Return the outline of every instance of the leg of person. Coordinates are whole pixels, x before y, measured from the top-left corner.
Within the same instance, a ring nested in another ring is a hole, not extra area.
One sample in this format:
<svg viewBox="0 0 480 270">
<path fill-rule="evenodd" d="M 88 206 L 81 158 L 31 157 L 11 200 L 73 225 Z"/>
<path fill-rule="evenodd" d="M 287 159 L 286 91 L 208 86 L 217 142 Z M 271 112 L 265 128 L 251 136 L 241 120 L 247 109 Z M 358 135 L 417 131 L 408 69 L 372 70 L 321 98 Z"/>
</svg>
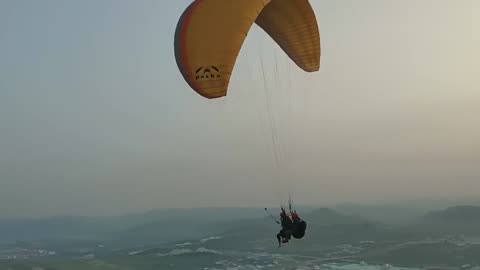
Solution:
<svg viewBox="0 0 480 270">
<path fill-rule="evenodd" d="M 281 233 L 282 239 L 282 243 L 288 243 L 289 239 L 288 238 L 288 232 L 286 230 L 282 230 L 282 235 Z"/>
<path fill-rule="evenodd" d="M 279 232 L 276 236 L 278 241 L 278 247 L 282 246 L 281 245 L 281 235 Z"/>
<path fill-rule="evenodd" d="M 285 235 L 285 238 L 287 239 L 287 243 L 291 238 L 292 232 L 291 230 L 287 230 L 284 235 Z"/>
</svg>

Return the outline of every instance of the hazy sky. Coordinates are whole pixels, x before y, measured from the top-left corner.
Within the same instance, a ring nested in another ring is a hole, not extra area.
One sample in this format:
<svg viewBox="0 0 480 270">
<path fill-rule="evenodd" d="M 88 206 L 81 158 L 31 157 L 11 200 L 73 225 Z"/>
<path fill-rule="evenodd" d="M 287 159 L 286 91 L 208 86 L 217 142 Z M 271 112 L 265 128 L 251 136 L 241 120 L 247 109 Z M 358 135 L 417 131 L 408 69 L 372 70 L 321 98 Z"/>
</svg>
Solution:
<svg viewBox="0 0 480 270">
<path fill-rule="evenodd" d="M 75 214 L 110 214 L 164 207 L 269 205 L 279 203 L 282 192 L 291 191 L 298 203 L 322 203 L 392 199 L 441 198 L 480 196 L 480 23 L 480 2 L 476 0 L 311 0 L 320 26 L 322 52 L 320 73 L 305 74 L 257 27 L 253 27 L 240 53 L 227 98 L 207 101 L 190 89 L 181 76 L 174 61 L 173 38 L 178 18 L 190 1 L 128 0 L 92 0 L 76 1 L 54 0 L 0 0 L 0 216 Z M 274 117 L 279 144 L 273 148 L 269 115 Z M 280 168 L 275 166 L 273 149 L 282 150 Z M 265 65 L 267 91 L 262 77 L 261 60 Z M 269 113 L 266 100 L 273 102 Z M 275 59 L 280 70 L 275 72 Z"/>
</svg>

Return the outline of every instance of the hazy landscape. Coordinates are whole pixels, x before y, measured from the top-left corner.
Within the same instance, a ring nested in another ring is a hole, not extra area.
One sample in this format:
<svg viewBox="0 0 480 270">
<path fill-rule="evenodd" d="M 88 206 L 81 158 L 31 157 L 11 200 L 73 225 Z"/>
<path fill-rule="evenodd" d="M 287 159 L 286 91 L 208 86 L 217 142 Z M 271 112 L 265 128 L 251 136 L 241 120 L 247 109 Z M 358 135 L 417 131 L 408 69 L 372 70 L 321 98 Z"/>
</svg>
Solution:
<svg viewBox="0 0 480 270">
<path fill-rule="evenodd" d="M 433 209 L 420 215 L 406 205 L 362 205 L 350 203 L 325 207 L 299 207 L 303 218 L 309 223 L 305 239 L 292 241 L 278 249 L 275 236 L 280 227 L 260 208 L 211 208 L 158 210 L 121 216 L 103 217 L 61 217 L 37 219 L 4 219 L 0 221 L 0 239 L 1 243 L 0 262 L 1 269 L 207 269 L 321 269 L 381 269 L 385 268 L 448 269 L 473 269 L 480 266 L 480 206 L 470 205 L 458 205 L 440 209 Z M 372 212 L 384 214 L 375 216 L 367 215 Z M 403 219 L 399 221 L 397 215 L 403 215 Z M 416 213 L 409 216 L 405 213 Z"/>
</svg>

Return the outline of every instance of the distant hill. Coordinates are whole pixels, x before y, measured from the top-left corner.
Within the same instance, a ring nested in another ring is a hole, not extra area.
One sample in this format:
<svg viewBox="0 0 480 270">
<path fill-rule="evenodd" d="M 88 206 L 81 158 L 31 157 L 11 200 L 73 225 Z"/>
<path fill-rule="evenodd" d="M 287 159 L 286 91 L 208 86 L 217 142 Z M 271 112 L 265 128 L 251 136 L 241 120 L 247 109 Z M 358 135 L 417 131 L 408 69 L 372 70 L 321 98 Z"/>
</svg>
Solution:
<svg viewBox="0 0 480 270">
<path fill-rule="evenodd" d="M 95 218 L 73 217 L 52 217 L 54 218 L 31 219 L 6 219 L 0 220 L 0 242 L 23 241 L 38 241 L 50 238 L 62 239 L 79 240 L 97 236 L 107 230 L 112 230 L 108 224 L 104 222 L 104 219 Z"/>
<path fill-rule="evenodd" d="M 392 201 L 383 203 L 379 202 L 373 203 L 365 203 L 361 204 L 357 203 L 343 203 L 330 206 L 330 208 L 344 214 L 361 216 L 370 220 L 386 224 L 397 225 L 406 224 L 423 216 L 433 209 L 444 209 L 456 205 L 480 205 L 480 200 L 473 198 L 468 199 L 453 199 L 449 200 L 443 199 L 436 200 L 432 199 L 400 201 Z"/>
<path fill-rule="evenodd" d="M 453 206 L 455 207 L 450 207 L 444 210 L 437 211 L 433 211 L 425 215 L 424 219 L 427 220 L 439 222 L 459 223 L 460 222 L 473 222 L 480 223 L 480 207 L 476 206 Z"/>
<path fill-rule="evenodd" d="M 313 226 L 317 227 L 324 226 L 337 225 L 360 224 L 370 223 L 368 220 L 361 217 L 347 215 L 341 214 L 329 208 L 320 208 L 305 212 L 299 212 L 300 217 Z M 242 219 L 223 223 L 216 226 L 227 228 L 231 231 L 239 230 L 244 231 L 248 230 L 261 231 L 260 228 L 264 228 L 279 227 L 271 217 L 267 216 L 262 218 L 258 218 Z M 274 214 L 277 221 L 279 221 L 279 213 L 271 213 Z"/>
<path fill-rule="evenodd" d="M 309 221 L 317 225 L 329 225 L 350 224 L 360 224 L 369 223 L 370 221 L 363 217 L 356 215 L 347 214 L 343 214 L 329 208 L 319 208 L 309 212 L 305 213 L 303 216 L 304 219 Z"/>
<path fill-rule="evenodd" d="M 418 231 L 425 231 L 434 234 L 443 234 L 447 233 L 451 234 L 480 235 L 480 207 L 474 206 L 463 205 L 461 206 L 456 206 L 437 211 L 432 211 L 417 220 L 412 224 L 416 229 Z"/>
<path fill-rule="evenodd" d="M 334 210 L 344 214 L 361 216 L 377 222 L 388 224 L 398 224 L 407 223 L 418 217 L 423 215 L 432 208 L 420 207 L 416 206 L 393 204 L 385 204 L 367 205 L 348 203 L 343 203 L 332 207 Z"/>
<path fill-rule="evenodd" d="M 263 209 L 253 208 L 200 208 L 196 209 L 162 209 L 139 213 L 107 217 L 56 217 L 31 219 L 23 218 L 0 219 L 0 243 L 20 241 L 42 241 L 46 240 L 65 241 L 94 241 L 98 242 L 113 241 L 116 245 L 121 243 L 126 245 L 151 241 L 156 242 L 172 241 L 176 239 L 200 236 L 210 231 L 212 227 L 208 224 L 249 217 L 260 217 L 264 215 Z"/>
<path fill-rule="evenodd" d="M 157 210 L 141 213 L 110 217 L 62 217 L 39 219 L 18 219 L 0 220 L 0 242 L 31 241 L 45 241 L 54 242 L 58 245 L 64 245 L 74 242 L 103 244 L 119 248 L 133 246 L 150 245 L 213 236 L 222 236 L 225 245 L 235 245 L 239 242 L 253 242 L 264 241 L 271 242 L 280 228 L 262 209 L 248 208 L 205 208 L 203 209 L 179 209 Z M 309 211 L 299 211 L 300 215 L 308 223 L 306 240 L 324 244 L 346 243 L 350 241 L 370 240 L 385 237 L 385 229 L 377 223 L 358 216 L 343 214 L 328 208 L 319 208 Z M 274 214 L 278 220 L 278 212 Z"/>
<path fill-rule="evenodd" d="M 307 222 L 307 230 L 305 238 L 298 240 L 292 240 L 297 243 L 293 246 L 302 250 L 302 252 L 313 252 L 339 244 L 345 244 L 362 241 L 382 239 L 389 236 L 389 230 L 380 225 L 361 217 L 342 214 L 328 208 L 321 208 L 306 212 L 300 212 L 300 217 Z M 222 238 L 206 243 L 204 247 L 215 249 L 242 249 L 249 250 L 257 248 L 268 247 L 276 248 L 276 235 L 280 229 L 280 225 L 276 224 L 269 216 L 255 219 L 245 219 L 218 224 L 218 227 L 224 229 L 223 233 L 216 235 Z"/>
<path fill-rule="evenodd" d="M 47 241 L 61 245 L 73 243 L 96 243 L 119 248 L 144 245 L 155 245 L 161 243 L 189 240 L 212 236 L 221 236 L 223 240 L 213 241 L 221 244 L 230 245 L 258 243 L 263 242 L 270 246 L 280 228 L 261 208 L 204 208 L 202 209 L 165 209 L 119 216 L 105 217 L 57 217 L 38 219 L 0 219 L 0 243 L 22 241 Z M 434 234 L 453 234 L 480 235 L 480 207 L 472 206 L 457 206 L 438 211 L 429 212 L 405 226 L 392 226 L 355 214 L 343 213 L 330 208 L 304 209 L 299 212 L 301 217 L 307 221 L 307 233 L 305 239 L 300 240 L 307 245 L 331 245 L 361 241 L 387 241 L 428 236 Z M 271 213 L 278 219 L 278 210 Z"/>
</svg>

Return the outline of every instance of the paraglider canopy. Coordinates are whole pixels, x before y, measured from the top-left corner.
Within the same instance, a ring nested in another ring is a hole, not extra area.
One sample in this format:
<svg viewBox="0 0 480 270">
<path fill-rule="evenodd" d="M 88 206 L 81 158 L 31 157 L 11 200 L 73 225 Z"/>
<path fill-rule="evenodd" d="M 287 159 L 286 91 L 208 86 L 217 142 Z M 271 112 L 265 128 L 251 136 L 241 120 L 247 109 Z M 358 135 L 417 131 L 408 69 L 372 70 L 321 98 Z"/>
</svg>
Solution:
<svg viewBox="0 0 480 270">
<path fill-rule="evenodd" d="M 320 66 L 320 42 L 318 26 L 315 15 L 308 0 L 195 0 L 186 9 L 178 21 L 175 36 L 175 56 L 179 70 L 190 87 L 202 96 L 210 99 L 226 96 L 231 75 L 239 52 L 248 32 L 254 22 L 265 31 L 300 68 L 307 72 L 318 71 Z"/>
</svg>

